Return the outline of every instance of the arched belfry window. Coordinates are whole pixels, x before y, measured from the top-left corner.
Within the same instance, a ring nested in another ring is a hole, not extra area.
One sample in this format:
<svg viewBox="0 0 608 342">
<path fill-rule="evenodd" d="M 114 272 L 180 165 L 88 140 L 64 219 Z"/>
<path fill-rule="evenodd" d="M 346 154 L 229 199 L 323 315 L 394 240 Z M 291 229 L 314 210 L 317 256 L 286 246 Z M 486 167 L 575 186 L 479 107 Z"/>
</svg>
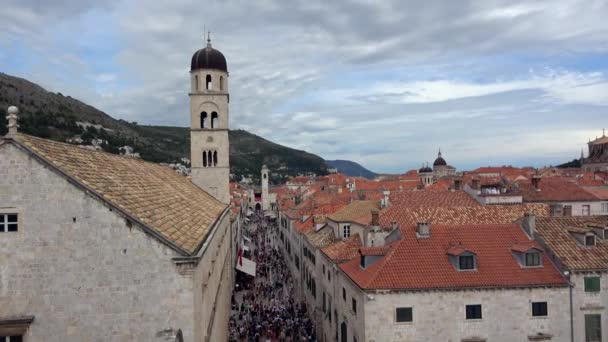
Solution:
<svg viewBox="0 0 608 342">
<path fill-rule="evenodd" d="M 224 80 L 223 76 L 220 76 L 220 91 L 224 91 Z"/>
<path fill-rule="evenodd" d="M 199 89 L 199 79 L 198 75 L 195 75 L 195 90 L 198 91 Z"/>
<path fill-rule="evenodd" d="M 208 115 L 206 112 L 201 112 L 200 121 L 200 127 L 202 128 L 206 128 L 207 121 Z"/>
<path fill-rule="evenodd" d="M 217 112 L 212 112 L 211 117 L 211 128 L 218 128 L 219 124 L 219 118 Z"/>
<path fill-rule="evenodd" d="M 208 166 L 211 167 L 213 166 L 213 158 L 212 151 L 208 151 L 207 154 L 208 162 Z"/>
<path fill-rule="evenodd" d="M 211 90 L 212 88 L 212 79 L 211 75 L 208 74 L 206 77 L 206 90 Z"/>
<path fill-rule="evenodd" d="M 218 162 L 218 156 L 217 151 L 214 151 L 213 154 L 213 165 L 214 167 L 217 166 Z"/>
<path fill-rule="evenodd" d="M 205 151 L 203 151 L 202 155 L 203 163 L 203 167 L 207 167 L 208 163 L 207 156 L 207 152 Z"/>
</svg>

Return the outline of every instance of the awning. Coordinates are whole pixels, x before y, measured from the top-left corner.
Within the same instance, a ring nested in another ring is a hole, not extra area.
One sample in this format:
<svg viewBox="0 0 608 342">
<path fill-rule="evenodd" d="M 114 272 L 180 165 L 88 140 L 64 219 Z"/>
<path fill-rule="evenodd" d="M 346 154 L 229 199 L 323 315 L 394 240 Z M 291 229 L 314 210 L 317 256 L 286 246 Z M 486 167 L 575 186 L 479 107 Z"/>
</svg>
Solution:
<svg viewBox="0 0 608 342">
<path fill-rule="evenodd" d="M 255 262 L 242 256 L 237 259 L 236 269 L 240 271 L 250 275 L 254 277 L 256 276 L 256 264 Z"/>
</svg>

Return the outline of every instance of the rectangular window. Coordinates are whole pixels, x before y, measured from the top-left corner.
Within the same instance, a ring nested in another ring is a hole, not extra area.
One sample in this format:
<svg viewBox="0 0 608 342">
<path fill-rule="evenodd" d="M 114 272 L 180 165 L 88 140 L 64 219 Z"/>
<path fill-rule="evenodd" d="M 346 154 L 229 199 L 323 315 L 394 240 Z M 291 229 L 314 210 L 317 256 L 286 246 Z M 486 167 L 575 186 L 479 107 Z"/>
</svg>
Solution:
<svg viewBox="0 0 608 342">
<path fill-rule="evenodd" d="M 18 231 L 18 216 L 19 215 L 10 213 L 8 214 L 0 214 L 0 233 L 3 232 L 14 232 Z"/>
<path fill-rule="evenodd" d="M 326 295 L 324 291 L 322 294 L 322 309 L 323 313 L 326 313 L 327 309 L 326 304 Z"/>
<path fill-rule="evenodd" d="M 532 305 L 532 316 L 538 317 L 541 316 L 546 316 L 548 315 L 547 306 L 547 302 L 533 302 Z"/>
<path fill-rule="evenodd" d="M 327 273 L 328 282 L 331 282 L 331 277 L 329 269 Z"/>
<path fill-rule="evenodd" d="M 346 291 L 344 287 L 343 286 L 342 292 L 343 300 L 346 301 Z"/>
<path fill-rule="evenodd" d="M 572 216 L 572 206 L 570 205 L 565 205 L 563 208 L 563 216 Z"/>
<path fill-rule="evenodd" d="M 582 208 L 582 216 L 589 216 L 590 214 L 590 205 L 583 205 Z"/>
<path fill-rule="evenodd" d="M 349 225 L 344 225 L 343 228 L 343 238 L 349 238 L 350 236 L 351 231 L 351 226 Z"/>
<path fill-rule="evenodd" d="M 467 320 L 472 319 L 482 319 L 482 306 L 480 305 L 466 305 L 466 318 Z"/>
<path fill-rule="evenodd" d="M 595 236 L 593 235 L 589 235 L 585 236 L 585 246 L 587 246 L 591 247 L 595 246 Z"/>
<path fill-rule="evenodd" d="M 601 314 L 590 314 L 585 316 L 585 342 L 602 342 L 601 323 Z"/>
<path fill-rule="evenodd" d="M 357 311 L 357 303 L 355 299 L 353 297 L 352 300 L 352 310 L 356 315 Z"/>
<path fill-rule="evenodd" d="M 459 257 L 459 269 L 462 270 L 470 270 L 475 269 L 474 255 L 462 255 L 460 256 Z"/>
<path fill-rule="evenodd" d="M 396 322 L 400 323 L 403 322 L 412 322 L 413 320 L 413 312 L 411 307 L 399 307 L 401 308 L 396 308 Z"/>
<path fill-rule="evenodd" d="M 608 213 L 608 203 L 603 203 L 601 204 L 602 210 L 603 213 Z"/>
<path fill-rule="evenodd" d="M 525 253 L 525 265 L 528 266 L 540 266 L 541 262 L 540 252 L 529 252 L 529 253 Z"/>
<path fill-rule="evenodd" d="M 585 292 L 600 292 L 600 277 L 598 276 L 595 276 L 591 277 L 585 277 L 584 280 L 584 288 Z"/>
</svg>

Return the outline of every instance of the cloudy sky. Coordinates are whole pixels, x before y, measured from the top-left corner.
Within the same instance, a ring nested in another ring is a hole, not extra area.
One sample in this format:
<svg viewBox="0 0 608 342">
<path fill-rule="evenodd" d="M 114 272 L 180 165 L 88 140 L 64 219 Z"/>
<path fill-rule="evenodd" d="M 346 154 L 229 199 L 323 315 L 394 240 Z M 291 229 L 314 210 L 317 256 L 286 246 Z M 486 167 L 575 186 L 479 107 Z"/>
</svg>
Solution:
<svg viewBox="0 0 608 342">
<path fill-rule="evenodd" d="M 608 123 L 608 2 L 604 0 L 499 1 L 313 0 L 160 0 L 150 1 L 116 0 L 0 0 L 0 71 L 26 78 L 52 91 L 72 95 L 118 118 L 148 124 L 187 126 L 190 55 L 203 46 L 203 26 L 212 30 L 212 44 L 226 55 L 230 72 L 231 128 L 242 128 L 279 143 L 316 153 L 327 159 L 352 159 L 377 172 L 400 172 L 433 161 L 440 147 L 447 161 L 461 170 L 483 165 L 548 165 L 573 159 Z"/>
</svg>

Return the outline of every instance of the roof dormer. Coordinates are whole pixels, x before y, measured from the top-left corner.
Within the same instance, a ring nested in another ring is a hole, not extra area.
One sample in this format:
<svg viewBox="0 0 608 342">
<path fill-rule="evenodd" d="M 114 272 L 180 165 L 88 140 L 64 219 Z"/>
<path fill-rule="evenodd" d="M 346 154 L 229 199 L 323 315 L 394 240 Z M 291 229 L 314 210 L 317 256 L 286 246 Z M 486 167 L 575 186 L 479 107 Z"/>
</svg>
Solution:
<svg viewBox="0 0 608 342">
<path fill-rule="evenodd" d="M 581 246 L 592 248 L 596 246 L 597 238 L 596 233 L 593 229 L 585 228 L 580 228 L 575 227 L 567 230 L 575 239 Z M 605 236 L 602 230 L 602 236 L 599 237 L 602 238 Z"/>
<path fill-rule="evenodd" d="M 449 260 L 457 271 L 477 271 L 477 258 L 476 253 L 463 247 L 464 246 L 453 246 L 448 249 L 447 252 Z"/>
<path fill-rule="evenodd" d="M 516 244 L 511 247 L 512 254 L 518 262 L 521 267 L 542 267 L 542 251 L 538 248 L 528 243 L 519 243 L 521 244 Z"/>
</svg>

